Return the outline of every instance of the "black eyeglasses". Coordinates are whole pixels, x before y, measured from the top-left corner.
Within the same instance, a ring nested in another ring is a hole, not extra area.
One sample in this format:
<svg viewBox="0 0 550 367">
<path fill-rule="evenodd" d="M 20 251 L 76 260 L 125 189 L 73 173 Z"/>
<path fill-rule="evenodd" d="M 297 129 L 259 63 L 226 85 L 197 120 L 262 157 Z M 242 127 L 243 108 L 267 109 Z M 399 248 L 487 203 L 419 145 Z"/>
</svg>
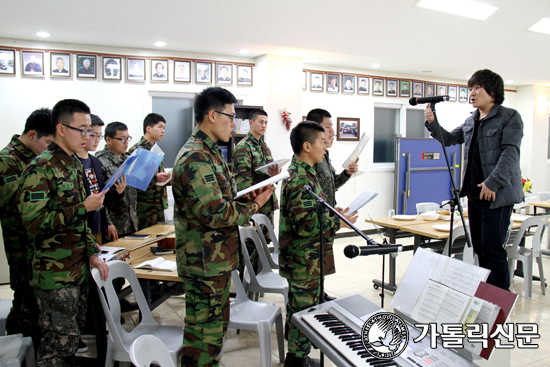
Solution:
<svg viewBox="0 0 550 367">
<path fill-rule="evenodd" d="M 232 120 L 230 121 L 233 121 L 236 115 L 233 115 L 218 111 L 214 111 L 217 113 L 227 116 Z"/>
<path fill-rule="evenodd" d="M 114 139 L 121 141 L 124 145 L 124 143 L 129 142 L 133 139 L 132 138 L 131 136 L 127 137 L 120 138 L 114 137 L 111 138 Z"/>
<path fill-rule="evenodd" d="M 93 133 L 93 129 L 88 129 L 88 130 L 76 128 L 66 124 L 61 124 L 64 126 L 76 131 L 79 131 L 82 137 L 87 136 L 88 136 L 92 134 Z"/>
<path fill-rule="evenodd" d="M 100 140 L 101 139 L 104 137 L 102 134 L 93 134 L 90 136 L 94 139 Z"/>
</svg>

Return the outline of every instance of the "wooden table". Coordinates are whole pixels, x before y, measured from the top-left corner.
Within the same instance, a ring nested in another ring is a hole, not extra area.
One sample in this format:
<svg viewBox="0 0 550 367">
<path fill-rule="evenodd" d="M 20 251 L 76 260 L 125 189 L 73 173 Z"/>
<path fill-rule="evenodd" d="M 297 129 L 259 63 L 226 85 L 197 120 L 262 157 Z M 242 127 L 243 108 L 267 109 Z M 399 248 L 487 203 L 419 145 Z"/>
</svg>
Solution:
<svg viewBox="0 0 550 367">
<path fill-rule="evenodd" d="M 536 211 L 537 207 L 548 209 L 546 208 L 550 208 L 550 201 L 542 201 L 538 202 L 531 202 L 528 204 L 534 207 L 534 213 L 536 216 Z"/>
</svg>

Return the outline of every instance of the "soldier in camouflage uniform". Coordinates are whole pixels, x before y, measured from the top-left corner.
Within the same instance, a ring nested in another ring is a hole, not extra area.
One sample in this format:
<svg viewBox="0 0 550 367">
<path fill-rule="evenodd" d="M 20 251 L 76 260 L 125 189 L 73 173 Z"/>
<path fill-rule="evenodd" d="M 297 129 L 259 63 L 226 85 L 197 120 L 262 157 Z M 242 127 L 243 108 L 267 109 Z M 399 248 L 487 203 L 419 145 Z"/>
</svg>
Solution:
<svg viewBox="0 0 550 367">
<path fill-rule="evenodd" d="M 98 267 L 104 279 L 106 279 L 109 267 L 97 256 L 98 248 L 87 224 L 87 213 L 100 208 L 103 202 L 104 193 L 86 196 L 81 173 L 82 167 L 74 153 L 83 149 L 91 130 L 90 110 L 83 102 L 75 100 L 62 100 L 54 106 L 52 113 L 54 140 L 47 149 L 32 160 L 23 172 L 21 188 L 18 197 L 18 208 L 22 218 L 23 225 L 29 234 L 28 260 L 31 272 L 30 279 L 39 307 L 39 324 L 41 331 L 41 342 L 37 352 L 38 366 L 73 366 L 75 354 L 80 336 L 80 324 L 84 319 L 86 305 L 85 298 L 87 290 L 86 280 L 89 267 Z"/>
<path fill-rule="evenodd" d="M 186 311 L 181 366 L 218 366 L 223 337 L 226 333 L 229 320 L 229 290 L 232 271 L 236 268 L 239 249 L 238 225 L 248 225 L 252 215 L 258 212 L 271 196 L 273 188 L 258 191 L 243 202 L 233 200 L 237 190 L 233 177 L 216 142 L 220 140 L 228 142 L 233 131 L 236 99 L 227 89 L 212 87 L 204 90 L 195 97 L 194 107 L 197 126 L 192 135 L 178 154 L 174 165 L 173 178 L 173 188 L 175 203 L 174 217 L 175 221 L 178 275 L 183 280 L 186 298 Z"/>
<path fill-rule="evenodd" d="M 27 265 L 27 233 L 21 222 L 21 217 L 17 208 L 17 192 L 21 184 L 20 178 L 23 171 L 32 158 L 41 153 L 52 142 L 51 110 L 44 108 L 35 111 L 29 116 L 26 122 L 23 134 L 13 136 L 10 143 L 0 151 L 0 220 L 3 230 L 4 247 L 10 270 L 10 287 L 14 291 L 12 308 L 7 318 L 6 327 L 7 334 L 20 334 L 33 337 L 33 343 L 37 349 L 40 339 L 40 332 L 37 326 L 38 316 L 38 308 L 33 290 L 30 286 Z"/>
<path fill-rule="evenodd" d="M 108 181 L 128 156 L 127 151 L 129 143 L 132 139 L 129 135 L 127 126 L 120 122 L 112 122 L 107 125 L 105 131 L 106 147 L 95 155 L 102 163 L 104 180 Z M 123 194 L 118 200 L 106 201 L 105 206 L 107 210 L 107 216 L 108 222 L 113 224 L 116 228 L 117 236 L 122 238 L 126 235 L 131 234 L 138 231 L 137 200 L 137 190 L 130 186 L 126 186 Z"/>
<path fill-rule="evenodd" d="M 165 186 L 157 186 L 156 184 L 170 180 L 170 174 L 164 171 L 164 162 L 162 162 L 158 168 L 146 191 L 137 190 L 138 231 L 154 225 L 158 222 L 163 222 L 165 219 L 164 214 L 164 210 L 168 208 L 167 193 Z M 144 136 L 133 146 L 128 151 L 128 155 L 132 154 L 137 148 L 141 148 L 151 150 L 154 144 L 162 140 L 164 133 L 166 121 L 163 116 L 155 113 L 150 113 L 144 120 Z"/>
<path fill-rule="evenodd" d="M 290 322 L 293 314 L 319 303 L 320 299 L 320 265 L 319 220 L 314 199 L 304 192 L 304 186 L 309 185 L 317 195 L 324 198 L 323 192 L 313 165 L 322 161 L 326 150 L 324 142 L 324 129 L 317 123 L 305 121 L 300 123 L 292 130 L 290 138 L 294 155 L 288 171 L 290 176 L 283 182 L 281 194 L 281 206 L 279 236 L 279 274 L 289 281 L 289 290 L 286 321 L 288 344 L 288 351 L 285 361 L 285 367 L 319 366 L 320 361 L 309 357 L 311 344 L 302 332 Z M 327 212 L 324 219 L 325 230 L 324 234 L 325 240 L 323 259 L 324 275 L 335 273 L 334 259 L 332 246 L 334 237 L 341 224 L 339 218 Z M 357 217 L 348 216 L 353 223 Z"/>
</svg>

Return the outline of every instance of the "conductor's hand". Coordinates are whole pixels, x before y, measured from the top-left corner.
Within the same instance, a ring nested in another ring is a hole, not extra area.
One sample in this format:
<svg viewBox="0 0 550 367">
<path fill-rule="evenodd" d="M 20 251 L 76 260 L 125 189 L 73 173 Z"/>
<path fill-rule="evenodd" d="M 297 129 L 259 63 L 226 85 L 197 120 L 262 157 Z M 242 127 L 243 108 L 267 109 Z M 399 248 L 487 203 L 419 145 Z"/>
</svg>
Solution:
<svg viewBox="0 0 550 367">
<path fill-rule="evenodd" d="M 123 176 L 119 178 L 119 180 L 114 183 L 114 185 L 118 194 L 122 194 L 124 191 L 127 185 L 126 180 L 126 176 L 124 173 Z"/>
<path fill-rule="evenodd" d="M 358 216 L 357 212 L 352 213 L 348 213 L 349 211 L 349 207 L 343 209 L 339 207 L 336 207 L 336 210 L 342 215 L 350 222 L 353 224 L 357 221 Z M 351 228 L 345 222 L 341 220 L 341 227 Z"/>
<path fill-rule="evenodd" d="M 272 194 L 275 189 L 275 187 L 270 185 L 262 188 L 260 188 L 248 194 L 247 197 L 250 201 L 253 201 L 257 203 L 260 207 L 261 208 L 270 198 Z"/>
<path fill-rule="evenodd" d="M 281 173 L 282 169 L 279 169 L 278 165 L 274 165 L 269 167 L 268 168 L 268 172 L 270 176 L 274 176 Z"/>
<path fill-rule="evenodd" d="M 156 174 L 157 182 L 162 183 L 168 181 L 170 178 L 170 173 L 162 172 L 160 172 Z"/>
<path fill-rule="evenodd" d="M 358 170 L 358 165 L 357 163 L 359 159 L 358 157 L 355 162 L 350 164 L 347 170 L 346 169 L 346 173 L 350 176 L 357 172 Z"/>
<path fill-rule="evenodd" d="M 118 234 L 114 225 L 108 225 L 107 230 L 108 228 L 108 232 L 106 237 L 114 242 L 118 241 Z"/>
<path fill-rule="evenodd" d="M 87 212 L 89 212 L 94 211 L 102 207 L 103 202 L 106 191 L 105 191 L 98 194 L 92 194 L 85 199 L 84 204 Z"/>
<path fill-rule="evenodd" d="M 479 187 L 481 187 L 480 200 L 495 201 L 496 199 L 496 193 L 488 188 L 483 181 L 482 183 L 477 185 Z"/>
<path fill-rule="evenodd" d="M 99 271 L 103 280 L 107 280 L 109 269 L 107 264 L 100 258 L 96 255 L 92 255 L 89 259 L 90 264 L 90 268 L 98 268 Z"/>
<path fill-rule="evenodd" d="M 424 114 L 426 118 L 426 120 L 430 123 L 431 123 L 435 120 L 433 112 L 429 104 L 425 107 Z"/>
</svg>

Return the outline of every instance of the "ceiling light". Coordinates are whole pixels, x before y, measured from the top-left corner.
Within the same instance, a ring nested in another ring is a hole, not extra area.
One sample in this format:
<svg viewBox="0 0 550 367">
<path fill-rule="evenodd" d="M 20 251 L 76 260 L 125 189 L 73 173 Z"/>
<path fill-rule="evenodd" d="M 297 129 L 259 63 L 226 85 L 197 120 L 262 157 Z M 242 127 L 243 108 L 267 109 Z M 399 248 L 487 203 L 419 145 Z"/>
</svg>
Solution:
<svg viewBox="0 0 550 367">
<path fill-rule="evenodd" d="M 238 52 L 243 54 L 247 54 L 251 51 L 249 49 L 243 48 L 241 49 L 239 49 Z"/>
<path fill-rule="evenodd" d="M 162 41 L 158 41 L 154 43 L 155 46 L 160 47 L 166 46 L 166 43 Z"/>
<path fill-rule="evenodd" d="M 548 18 L 543 18 L 528 29 L 531 31 L 547 34 L 550 34 L 550 19 Z"/>
<path fill-rule="evenodd" d="M 511 84 L 515 82 L 512 80 L 507 80 L 506 79 L 505 84 Z"/>
<path fill-rule="evenodd" d="M 421 72 L 426 73 L 430 73 L 433 71 L 429 70 L 424 70 Z"/>
<path fill-rule="evenodd" d="M 491 5 L 471 0 L 421 0 L 414 6 L 427 9 L 464 17 L 480 20 L 485 20 L 500 8 Z"/>
<path fill-rule="evenodd" d="M 308 57 L 304 60 L 309 61 L 316 61 L 321 60 L 321 57 Z"/>
<path fill-rule="evenodd" d="M 37 36 L 45 38 L 45 37 L 49 37 L 50 35 L 50 33 L 42 31 L 37 32 L 35 33 Z"/>
<path fill-rule="evenodd" d="M 375 68 L 379 68 L 381 65 L 378 63 L 374 63 L 370 65 L 372 66 L 370 67 Z"/>
</svg>

